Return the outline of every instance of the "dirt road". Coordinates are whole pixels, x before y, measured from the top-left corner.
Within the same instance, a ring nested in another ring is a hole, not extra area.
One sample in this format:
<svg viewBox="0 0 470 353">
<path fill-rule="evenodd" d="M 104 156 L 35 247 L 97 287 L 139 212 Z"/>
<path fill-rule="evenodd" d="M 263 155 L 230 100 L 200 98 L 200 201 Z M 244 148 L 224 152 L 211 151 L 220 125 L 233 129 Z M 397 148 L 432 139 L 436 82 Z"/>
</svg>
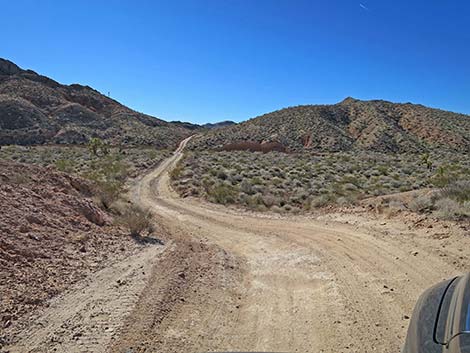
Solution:
<svg viewBox="0 0 470 353">
<path fill-rule="evenodd" d="M 169 186 L 169 173 L 181 157 L 186 141 L 184 141 L 174 155 L 138 182 L 132 192 L 134 200 L 155 212 L 160 224 L 173 236 L 163 249 L 147 250 L 145 258 L 128 260 L 130 269 L 139 269 L 143 261 L 154 270 L 146 270 L 127 291 L 125 297 L 133 300 L 121 300 L 118 315 L 103 318 L 98 326 L 90 324 L 89 316 L 78 314 L 69 307 L 79 299 L 73 291 L 60 300 L 52 313 L 46 313 L 58 328 L 60 322 L 70 322 L 70 315 L 60 315 L 61 307 L 73 313 L 85 327 L 92 327 L 87 335 L 77 338 L 78 342 L 87 339 L 85 346 L 55 345 L 56 351 L 133 352 L 275 351 L 284 352 L 400 352 L 415 300 L 424 289 L 442 279 L 464 272 L 470 262 L 465 251 L 470 244 L 467 238 L 447 230 L 412 229 L 401 222 L 351 215 L 316 217 L 296 216 L 287 217 L 247 213 L 189 198 L 179 199 Z M 41 344 L 48 336 L 37 326 L 28 331 L 28 339 L 39 349 L 15 351 L 44 351 Z M 108 293 L 87 305 L 98 310 L 104 301 L 111 312 L 119 297 Z M 115 270 L 107 283 L 101 276 L 92 281 L 97 293 L 121 276 L 122 271 Z M 92 292 L 81 299 L 93 297 Z"/>
<path fill-rule="evenodd" d="M 206 284 L 211 288 L 195 288 L 189 303 L 183 303 L 166 319 L 166 323 L 148 332 L 156 338 L 145 351 L 174 351 L 197 352 L 208 350 L 315 352 L 399 352 L 415 300 L 425 288 L 444 278 L 461 273 L 468 264 L 468 258 L 463 256 L 459 237 L 447 237 L 445 241 L 421 232 L 412 232 L 402 224 L 380 223 L 361 226 L 361 219 L 348 220 L 351 224 L 310 219 L 302 216 L 288 218 L 260 216 L 205 203 L 194 199 L 179 199 L 169 186 L 169 172 L 182 156 L 185 140 L 174 155 L 154 171 L 143 178 L 134 191 L 135 199 L 158 214 L 170 229 L 190 239 L 201 239 L 217 248 L 220 253 L 235 259 L 236 267 L 234 271 L 221 272 L 212 282 Z M 130 329 L 115 346 L 117 352 L 129 346 L 135 347 L 142 338 Z"/>
</svg>

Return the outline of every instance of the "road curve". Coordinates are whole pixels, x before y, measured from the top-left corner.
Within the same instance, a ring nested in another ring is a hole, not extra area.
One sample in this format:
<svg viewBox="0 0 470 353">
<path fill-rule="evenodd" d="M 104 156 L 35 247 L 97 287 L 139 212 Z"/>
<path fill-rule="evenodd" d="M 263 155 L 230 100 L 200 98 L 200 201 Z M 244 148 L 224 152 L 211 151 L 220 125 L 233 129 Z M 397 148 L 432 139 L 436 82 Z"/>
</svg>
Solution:
<svg viewBox="0 0 470 353">
<path fill-rule="evenodd" d="M 231 258 L 239 275 L 222 270 L 210 284 L 197 286 L 194 281 L 194 296 L 200 291 L 204 294 L 197 300 L 181 302 L 171 315 L 167 315 L 165 323 L 148 331 L 150 336 L 141 351 L 183 351 L 188 352 L 217 351 L 348 352 L 399 352 L 403 342 L 412 308 L 417 297 L 424 289 L 438 281 L 462 272 L 462 266 L 468 266 L 468 260 L 451 251 L 443 257 L 440 240 L 426 238 L 424 234 L 409 231 L 385 232 L 375 231 L 361 225 L 359 218 L 355 225 L 317 220 L 302 216 L 276 217 L 243 212 L 189 198 L 181 200 L 171 188 L 169 173 L 183 156 L 183 151 L 189 139 L 185 139 L 170 159 L 140 180 L 133 190 L 134 200 L 155 212 L 169 230 L 192 240 L 205 242 L 217 247 L 225 260 L 207 259 L 208 265 L 216 267 Z M 132 332 L 128 332 L 126 338 L 132 337 Z"/>
</svg>

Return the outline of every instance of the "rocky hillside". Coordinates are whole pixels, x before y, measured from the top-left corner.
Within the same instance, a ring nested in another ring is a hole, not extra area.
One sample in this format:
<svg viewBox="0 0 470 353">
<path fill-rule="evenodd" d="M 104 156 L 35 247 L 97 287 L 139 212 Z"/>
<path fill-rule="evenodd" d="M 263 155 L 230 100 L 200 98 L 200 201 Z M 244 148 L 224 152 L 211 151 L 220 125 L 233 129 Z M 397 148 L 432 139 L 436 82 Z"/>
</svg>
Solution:
<svg viewBox="0 0 470 353">
<path fill-rule="evenodd" d="M 308 105 L 287 108 L 257 117 L 240 124 L 212 131 L 193 140 L 191 148 L 221 148 L 230 143 L 248 141 L 260 143 L 277 142 L 292 150 L 343 151 L 358 149 L 386 152 L 416 152 L 439 148 L 463 151 L 470 151 L 470 116 L 407 103 L 399 104 L 379 100 L 364 101 L 348 98 L 336 105 Z"/>
<path fill-rule="evenodd" d="M 30 70 L 24 70 L 8 60 L 0 59 L 0 145 L 11 144 L 20 144 L 24 145 L 50 143 L 65 144 L 84 144 L 92 137 L 99 137 L 113 144 L 144 145 L 150 145 L 158 147 L 173 147 L 184 137 L 190 134 L 189 130 L 183 126 L 169 123 L 164 121 L 132 110 L 110 98 L 89 87 L 76 84 L 68 85 L 63 85 L 49 78 L 38 74 Z"/>
</svg>

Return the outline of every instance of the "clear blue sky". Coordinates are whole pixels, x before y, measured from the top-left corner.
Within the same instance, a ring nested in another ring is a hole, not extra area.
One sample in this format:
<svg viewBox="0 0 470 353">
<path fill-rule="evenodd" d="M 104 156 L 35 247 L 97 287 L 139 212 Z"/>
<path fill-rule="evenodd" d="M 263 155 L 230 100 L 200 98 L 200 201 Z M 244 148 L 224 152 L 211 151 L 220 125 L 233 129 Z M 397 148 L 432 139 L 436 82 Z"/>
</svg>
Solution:
<svg viewBox="0 0 470 353">
<path fill-rule="evenodd" d="M 1 35 L 0 56 L 62 82 L 87 84 L 137 110 L 169 120 L 182 120 L 200 123 L 229 119 L 239 121 L 283 107 L 301 104 L 334 103 L 348 96 L 363 99 L 381 98 L 394 101 L 419 103 L 454 111 L 470 113 L 470 0 L 415 1 L 407 0 L 216 0 L 115 1 L 16 0 L 1 2 Z"/>
</svg>

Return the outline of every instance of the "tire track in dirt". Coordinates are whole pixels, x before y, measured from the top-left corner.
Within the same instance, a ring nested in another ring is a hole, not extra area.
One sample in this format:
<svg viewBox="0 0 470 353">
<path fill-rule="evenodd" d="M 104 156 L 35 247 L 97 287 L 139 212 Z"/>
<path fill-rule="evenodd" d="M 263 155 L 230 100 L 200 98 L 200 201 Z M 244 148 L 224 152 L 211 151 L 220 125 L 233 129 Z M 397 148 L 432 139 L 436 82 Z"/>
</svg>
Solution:
<svg viewBox="0 0 470 353">
<path fill-rule="evenodd" d="M 138 300 L 141 292 L 145 286 L 152 268 L 158 256 L 167 248 L 152 246 L 124 260 L 100 271 L 92 275 L 84 281 L 78 283 L 52 301 L 48 307 L 39 312 L 26 330 L 13 333 L 16 337 L 16 342 L 10 346 L 6 347 L 4 351 L 12 353 L 41 352 L 104 352 L 106 348 Z"/>
</svg>

